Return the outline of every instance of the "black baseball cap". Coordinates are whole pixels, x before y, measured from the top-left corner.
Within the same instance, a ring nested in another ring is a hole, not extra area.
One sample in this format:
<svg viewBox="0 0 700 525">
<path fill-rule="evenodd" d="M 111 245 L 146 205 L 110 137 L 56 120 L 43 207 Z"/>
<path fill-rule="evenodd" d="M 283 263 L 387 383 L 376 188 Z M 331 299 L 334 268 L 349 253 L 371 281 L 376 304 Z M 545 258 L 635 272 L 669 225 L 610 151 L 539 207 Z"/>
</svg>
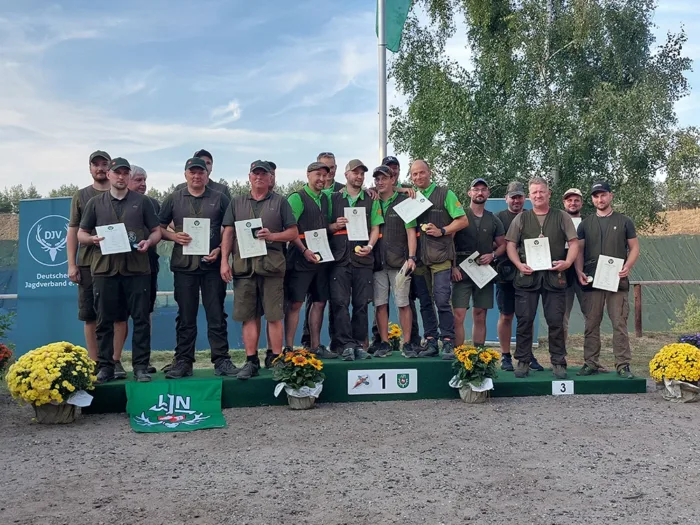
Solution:
<svg viewBox="0 0 700 525">
<path fill-rule="evenodd" d="M 110 161 L 109 168 L 111 171 L 115 171 L 120 168 L 126 168 L 130 170 L 131 169 L 131 165 L 130 164 L 126 159 L 121 157 L 118 157 Z"/>
<path fill-rule="evenodd" d="M 265 161 L 270 167 L 272 170 L 276 170 L 277 169 L 277 165 L 273 162 L 268 160 L 266 161 Z"/>
<path fill-rule="evenodd" d="M 611 190 L 610 186 L 607 182 L 603 181 L 599 182 L 597 182 L 592 185 L 590 193 L 593 195 L 600 192 L 611 192 Z"/>
<path fill-rule="evenodd" d="M 389 177 L 392 177 L 393 175 L 390 169 L 387 165 L 383 165 L 376 167 L 373 171 L 373 177 L 377 176 L 377 174 L 381 174 L 385 175 Z"/>
<path fill-rule="evenodd" d="M 200 149 L 193 154 L 193 157 L 201 158 L 202 157 L 207 157 L 211 159 L 213 162 L 213 157 L 211 153 L 208 151 L 204 149 Z"/>
<path fill-rule="evenodd" d="M 382 161 L 382 165 L 387 166 L 391 165 L 392 164 L 400 165 L 399 161 L 398 160 L 395 156 L 386 156 Z"/>
<path fill-rule="evenodd" d="M 270 174 L 271 174 L 271 168 L 268 162 L 260 160 L 257 160 L 252 163 L 250 167 L 250 171 L 251 173 L 255 171 L 257 169 L 261 169 Z"/>
<path fill-rule="evenodd" d="M 100 150 L 98 150 L 90 154 L 89 158 L 89 162 L 91 162 L 96 158 L 102 158 L 108 161 L 109 162 L 111 162 L 111 158 L 109 154 L 107 152 Z"/>
<path fill-rule="evenodd" d="M 485 179 L 481 178 L 476 178 L 471 182 L 471 186 L 469 187 L 474 187 L 479 184 L 483 184 L 484 185 L 488 188 L 489 186 Z"/>
<path fill-rule="evenodd" d="M 319 162 L 312 162 L 307 168 L 307 173 L 314 171 L 320 170 L 324 170 L 329 173 L 330 172 L 330 168 L 323 163 Z"/>
<path fill-rule="evenodd" d="M 199 157 L 194 157 L 187 160 L 185 166 L 185 170 L 195 167 L 203 168 L 206 172 L 207 168 L 206 163 Z"/>
</svg>

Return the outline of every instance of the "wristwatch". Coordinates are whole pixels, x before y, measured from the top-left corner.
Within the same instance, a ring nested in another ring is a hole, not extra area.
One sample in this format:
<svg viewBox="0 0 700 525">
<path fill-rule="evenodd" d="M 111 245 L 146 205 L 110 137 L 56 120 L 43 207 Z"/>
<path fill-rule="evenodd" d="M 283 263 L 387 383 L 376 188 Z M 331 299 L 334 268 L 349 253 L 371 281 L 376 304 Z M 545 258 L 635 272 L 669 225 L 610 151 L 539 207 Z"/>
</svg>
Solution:
<svg viewBox="0 0 700 525">
<path fill-rule="evenodd" d="M 440 230 L 442 236 L 445 236 L 446 235 L 446 231 L 444 227 L 441 227 Z"/>
<path fill-rule="evenodd" d="M 414 256 L 409 256 L 408 259 L 414 261 L 412 262 L 417 262 L 417 258 L 414 254 Z"/>
</svg>

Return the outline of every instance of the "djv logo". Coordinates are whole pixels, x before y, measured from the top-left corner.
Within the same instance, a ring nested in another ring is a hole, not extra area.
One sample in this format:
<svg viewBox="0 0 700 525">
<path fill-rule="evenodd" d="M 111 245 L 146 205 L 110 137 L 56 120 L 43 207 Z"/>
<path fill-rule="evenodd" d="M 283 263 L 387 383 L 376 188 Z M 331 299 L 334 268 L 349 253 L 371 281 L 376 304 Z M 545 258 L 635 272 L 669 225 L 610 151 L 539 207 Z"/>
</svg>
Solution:
<svg viewBox="0 0 700 525">
<path fill-rule="evenodd" d="M 30 229 L 26 240 L 28 252 L 36 262 L 42 265 L 51 267 L 63 265 L 67 263 L 67 250 L 66 250 L 68 226 L 69 219 L 60 215 L 47 215 L 36 221 Z"/>
</svg>

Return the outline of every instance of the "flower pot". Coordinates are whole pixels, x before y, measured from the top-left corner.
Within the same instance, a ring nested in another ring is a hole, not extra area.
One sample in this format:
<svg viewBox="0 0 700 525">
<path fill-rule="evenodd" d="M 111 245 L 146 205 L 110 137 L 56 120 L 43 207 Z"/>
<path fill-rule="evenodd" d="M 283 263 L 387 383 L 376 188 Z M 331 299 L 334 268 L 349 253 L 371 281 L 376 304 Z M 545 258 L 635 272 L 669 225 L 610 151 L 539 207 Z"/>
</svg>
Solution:
<svg viewBox="0 0 700 525">
<path fill-rule="evenodd" d="M 489 391 L 485 390 L 481 392 L 477 392 L 473 390 L 467 385 L 459 388 L 460 398 L 466 403 L 475 404 L 479 403 L 483 403 L 487 401 Z"/>
<path fill-rule="evenodd" d="M 34 405 L 34 408 L 37 422 L 41 424 L 64 424 L 74 422 L 76 417 L 76 407 L 75 405 L 63 403 L 56 405 L 48 403 L 50 404 L 43 404 L 38 406 Z"/>
<path fill-rule="evenodd" d="M 313 408 L 315 404 L 316 398 L 312 396 L 304 397 L 296 397 L 288 395 L 288 402 L 290 409 L 297 410 L 304 410 Z"/>
</svg>

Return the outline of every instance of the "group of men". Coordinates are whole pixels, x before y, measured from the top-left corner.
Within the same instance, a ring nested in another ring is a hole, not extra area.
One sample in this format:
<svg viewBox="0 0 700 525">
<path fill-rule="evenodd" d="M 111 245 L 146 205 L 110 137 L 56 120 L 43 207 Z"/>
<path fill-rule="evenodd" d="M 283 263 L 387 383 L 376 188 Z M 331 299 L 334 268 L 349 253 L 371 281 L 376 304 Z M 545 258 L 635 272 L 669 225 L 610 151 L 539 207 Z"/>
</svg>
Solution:
<svg viewBox="0 0 700 525">
<path fill-rule="evenodd" d="M 590 191 L 596 212 L 575 227 L 572 218 L 580 220 L 583 193 L 574 187 L 564 194 L 564 211 L 551 209 L 548 181 L 534 176 L 527 190 L 534 209 L 525 211 L 525 187 L 517 181 L 507 187 L 507 210 L 494 214 L 484 208 L 491 193 L 486 179 L 476 178 L 469 188 L 470 203 L 466 211 L 453 191 L 436 183 L 427 162 L 418 159 L 410 165 L 410 184 L 399 184 L 400 165 L 396 157 L 387 157 L 371 172 L 359 158 L 349 161 L 344 169 L 345 184 L 335 180 L 337 167 L 334 154 L 323 151 L 307 169 L 307 184 L 287 197 L 275 192 L 275 162 L 258 160 L 249 169 L 250 193 L 232 197 L 227 186 L 212 181 L 213 155 L 201 149 L 185 162 L 184 181 L 161 204 L 146 195 L 146 173 L 142 168 L 98 150 L 88 157 L 93 182 L 73 197 L 68 241 L 69 277 L 79 285 L 79 317 L 84 323 L 89 354 L 98 363 L 98 383 L 127 377 L 119 359 L 127 333 L 127 318 L 133 318 L 132 359 L 135 380 L 148 382 L 155 371 L 150 364 L 151 317 L 156 299 L 158 258 L 155 248 L 161 239 L 174 242 L 169 266 L 174 276 L 174 295 L 177 305 L 175 358 L 165 369 L 167 379 L 192 376 L 200 293 L 215 374 L 247 379 L 259 374 L 258 346 L 263 315 L 266 319 L 268 348 L 264 365 L 269 368 L 276 356 L 293 346 L 302 308 L 306 304 L 302 343 L 320 358 L 351 360 L 391 356 L 388 334 L 390 293 L 398 310 L 403 339 L 401 349 L 405 357 L 454 359 L 454 348 L 464 343 L 466 311 L 472 306 L 472 344 L 482 347 L 486 340 L 486 312 L 493 307 L 494 289 L 500 314 L 498 328 L 503 368 L 525 378 L 531 369 L 544 370 L 532 354 L 533 328 L 540 295 L 549 331 L 549 348 L 554 376 L 565 378 L 568 319 L 576 296 L 586 319 L 583 376 L 600 372 L 600 323 L 606 305 L 615 330 L 613 344 L 618 374 L 632 378 L 627 330 L 627 278 L 640 250 L 631 220 L 611 209 L 613 194 L 606 182 L 595 184 Z M 589 286 L 600 254 L 624 259 L 618 292 L 607 292 Z M 231 363 L 224 299 L 229 282 L 233 289 L 233 320 L 241 323 L 247 362 L 240 368 Z M 132 248 L 131 252 L 102 254 L 97 228 L 123 223 Z M 524 240 L 547 236 L 553 261 L 551 269 L 533 271 L 526 263 Z M 248 257 L 241 253 L 236 224 L 258 218 L 263 226 L 252 231 L 255 238 L 264 241 L 268 255 Z M 208 255 L 188 255 L 185 249 L 194 239 L 184 231 L 187 219 L 207 219 L 210 227 Z M 498 278 L 480 288 L 459 265 L 478 251 L 478 264 L 494 266 Z M 432 203 L 429 209 L 406 223 L 394 208 L 418 192 Z M 368 241 L 349 240 L 347 209 L 366 222 Z M 333 260 L 328 262 L 307 245 L 307 235 L 326 235 Z M 325 305 L 328 304 L 330 347 L 320 344 Z M 368 307 L 373 301 L 375 310 L 372 342 L 368 341 Z M 510 353 L 513 317 L 517 317 L 515 364 Z M 419 303 L 424 337 L 419 332 L 416 298 Z"/>
</svg>

